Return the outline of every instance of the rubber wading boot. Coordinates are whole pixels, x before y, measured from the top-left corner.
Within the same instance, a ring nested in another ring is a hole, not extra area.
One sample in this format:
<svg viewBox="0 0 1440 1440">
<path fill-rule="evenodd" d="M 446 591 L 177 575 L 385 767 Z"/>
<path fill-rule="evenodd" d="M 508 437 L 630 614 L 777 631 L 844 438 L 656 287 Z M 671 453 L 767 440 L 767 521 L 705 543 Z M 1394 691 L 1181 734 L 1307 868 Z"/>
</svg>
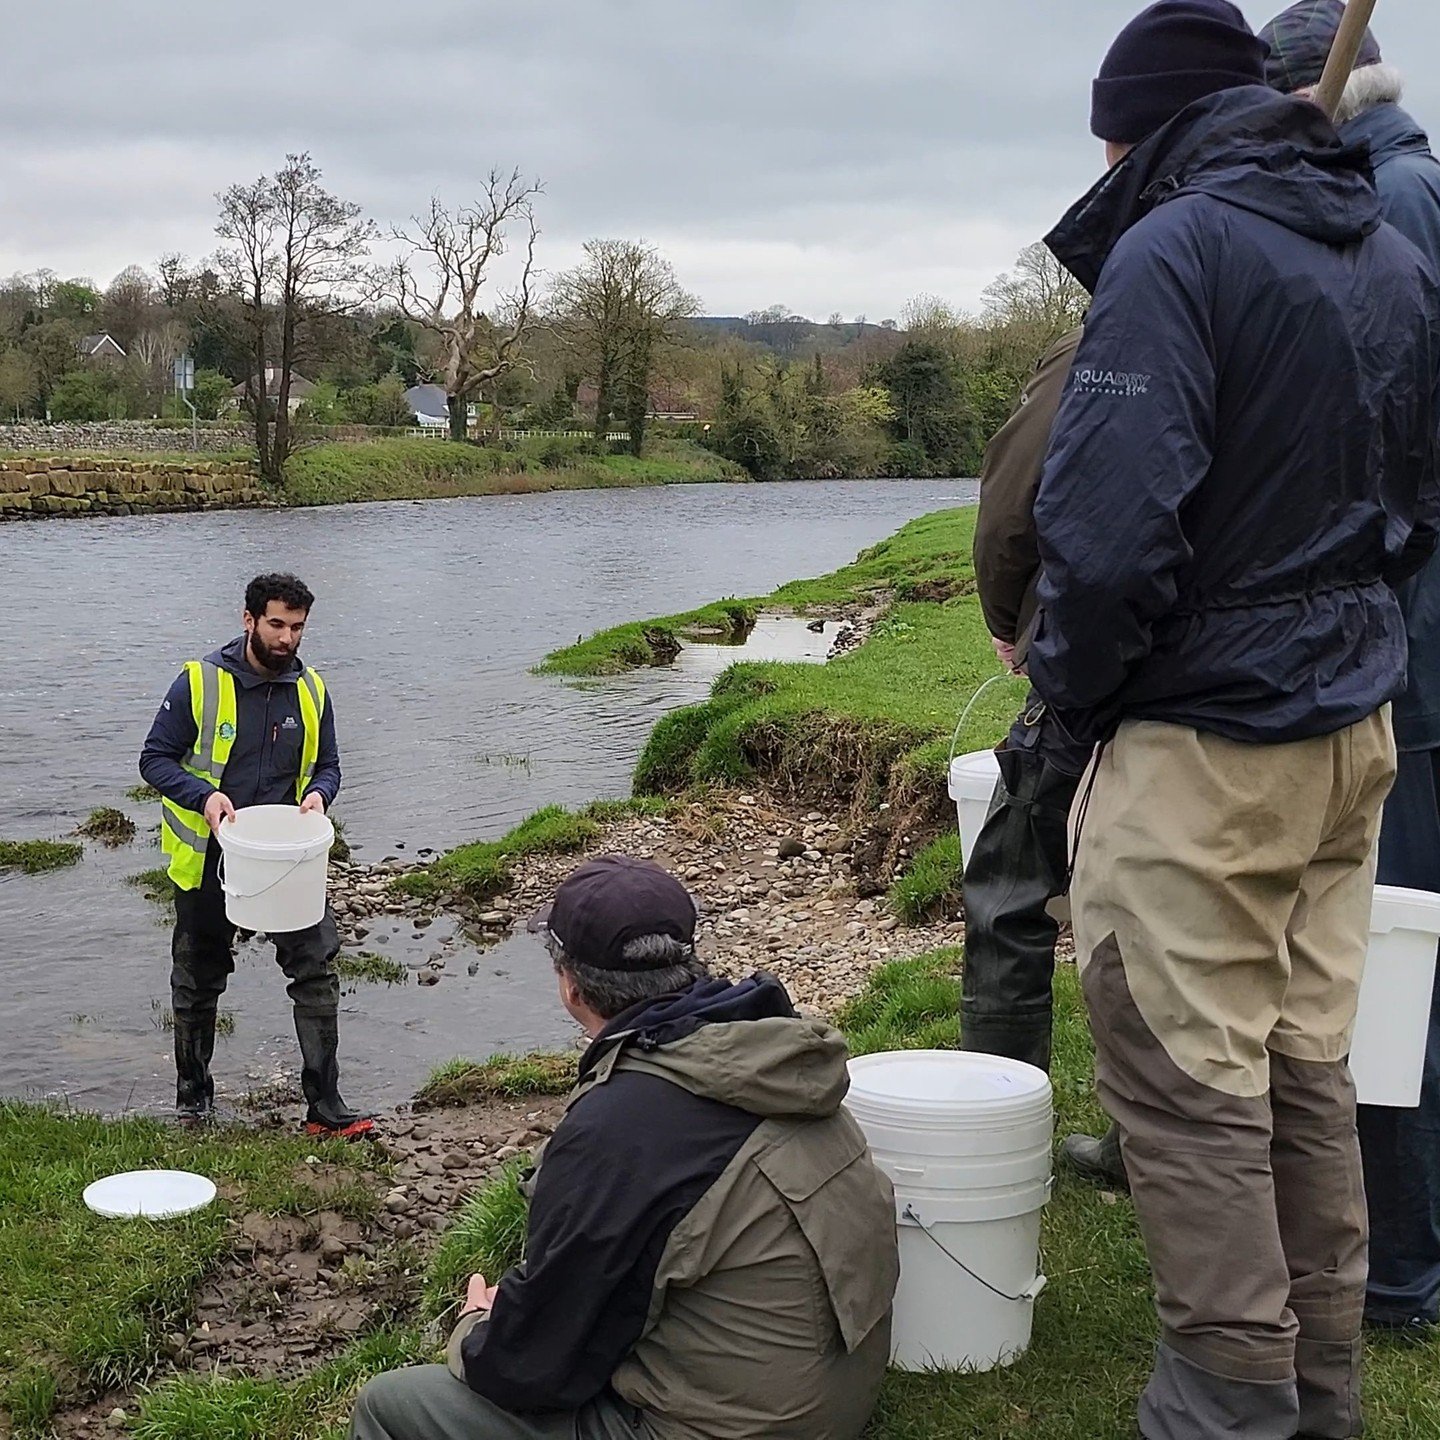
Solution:
<svg viewBox="0 0 1440 1440">
<path fill-rule="evenodd" d="M 174 1019 L 174 1050 L 177 1076 L 176 1095 L 176 1113 L 183 1122 L 196 1122 L 206 1119 L 213 1112 L 214 1086 L 210 1071 L 210 1063 L 213 1056 L 216 1017 L 213 1011 L 206 1014 L 175 1014 Z"/>
<path fill-rule="evenodd" d="M 1071 1135 L 1060 1146 L 1060 1156 L 1070 1169 L 1083 1179 L 1103 1188 L 1128 1193 L 1129 1185 L 1116 1128 L 1112 1125 L 1099 1139 L 1084 1135 Z"/>
<path fill-rule="evenodd" d="M 307 1103 L 306 1133 L 313 1135 L 331 1135 L 349 1139 L 364 1137 L 374 1130 L 373 1115 L 355 1111 L 348 1107 L 338 1091 L 338 1023 L 335 1014 L 316 1014 L 296 1009 L 295 1024 L 302 1055 L 302 1087 Z"/>
<path fill-rule="evenodd" d="M 963 1049 L 1020 1060 L 1048 1072 L 1051 1064 L 1053 955 L 1060 927 L 1046 906 L 1067 887 L 1067 821 L 1079 778 L 1054 766 L 1040 751 L 1011 748 L 996 753 L 1000 775 L 987 819 L 966 860 L 963 887 L 966 928 L 961 1007 Z"/>
</svg>

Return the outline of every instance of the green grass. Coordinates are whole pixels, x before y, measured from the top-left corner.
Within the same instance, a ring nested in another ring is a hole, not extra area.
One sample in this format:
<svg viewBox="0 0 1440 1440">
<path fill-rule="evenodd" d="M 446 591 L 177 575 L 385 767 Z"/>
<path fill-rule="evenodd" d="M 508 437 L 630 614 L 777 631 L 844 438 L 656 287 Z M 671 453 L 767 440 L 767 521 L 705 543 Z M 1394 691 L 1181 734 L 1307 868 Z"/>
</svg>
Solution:
<svg viewBox="0 0 1440 1440">
<path fill-rule="evenodd" d="M 600 836 L 602 826 L 630 815 L 653 816 L 665 813 L 670 803 L 662 797 L 642 797 L 632 800 L 596 801 L 574 812 L 553 804 L 534 813 L 497 840 L 474 842 L 454 848 L 425 868 L 396 877 L 390 888 L 413 898 L 434 900 L 449 898 L 482 904 L 505 890 L 512 880 L 514 862 L 526 856 L 570 853 L 583 849 Z"/>
<path fill-rule="evenodd" d="M 572 676 L 605 676 L 651 665 L 670 663 L 684 637 L 697 633 L 732 638 L 746 634 L 753 627 L 758 613 L 757 602 L 729 599 L 683 613 L 653 620 L 630 623 L 600 633 L 547 657 L 536 669 L 536 673 L 551 673 Z"/>
<path fill-rule="evenodd" d="M 135 822 L 120 810 L 110 807 L 102 807 L 94 811 L 76 830 L 77 834 L 113 847 L 129 843 L 134 839 L 136 832 Z"/>
<path fill-rule="evenodd" d="M 126 883 L 142 890 L 148 900 L 164 907 L 173 907 L 176 887 L 169 877 L 166 867 L 154 867 L 127 877 Z"/>
<path fill-rule="evenodd" d="M 159 791 L 148 784 L 142 784 L 125 791 L 126 798 L 137 803 L 159 803 L 162 797 Z"/>
<path fill-rule="evenodd" d="M 428 1321 L 452 1319 L 471 1274 L 482 1273 L 492 1285 L 521 1258 L 527 1223 L 527 1203 L 517 1184 L 529 1160 L 528 1155 L 512 1158 L 461 1211 L 428 1265 L 422 1301 L 422 1317 Z"/>
<path fill-rule="evenodd" d="M 853 1055 L 905 1049 L 954 1048 L 958 1046 L 960 990 L 958 972 L 961 953 L 958 949 L 945 949 L 911 959 L 893 962 L 874 971 L 866 988 L 846 1003 L 836 1017 L 836 1024 L 845 1034 Z"/>
<path fill-rule="evenodd" d="M 373 1375 L 408 1364 L 433 1359 L 417 1331 L 392 1327 L 364 1337 L 348 1347 L 341 1356 L 301 1379 L 289 1381 L 194 1374 L 169 1380 L 142 1397 L 138 1417 L 130 1432 L 138 1440 L 341 1440 L 346 1431 L 355 1393 Z"/>
<path fill-rule="evenodd" d="M 527 440 L 514 449 L 500 449 L 420 437 L 396 437 L 352 443 L 325 443 L 300 451 L 287 466 L 286 496 L 292 504 L 311 505 L 385 499 L 440 498 L 470 495 L 512 494 L 556 490 L 744 480 L 744 471 L 690 441 L 656 439 L 645 457 L 585 454 L 585 437 Z"/>
<path fill-rule="evenodd" d="M 705 782 L 744 783 L 758 774 L 806 793 L 819 793 L 862 806 L 887 799 L 906 809 L 919 802 L 937 820 L 944 814 L 944 765 L 958 717 L 983 684 L 1000 674 L 980 612 L 971 559 L 975 510 L 969 506 L 922 516 L 831 575 L 790 583 L 755 604 L 799 609 L 892 597 L 894 602 L 863 646 L 823 666 L 798 663 L 739 663 L 719 677 L 707 702 L 669 714 L 654 728 L 633 777 L 637 793 L 672 794 Z M 624 666 L 646 624 L 621 626 L 547 657 L 542 668 L 557 673 L 595 674 Z M 1025 693 L 1024 681 L 1008 676 L 983 692 L 956 743 L 961 752 L 993 744 L 1004 731 Z M 687 616 L 649 623 L 672 628 Z"/>
<path fill-rule="evenodd" d="M 46 840 L 16 841 L 0 841 L 0 870 L 18 869 L 29 876 L 75 865 L 82 858 L 83 848 L 79 843 Z"/>
<path fill-rule="evenodd" d="M 408 982 L 409 972 L 403 963 L 373 952 L 360 952 L 353 954 L 341 954 L 336 957 L 335 970 L 340 978 L 367 983 L 402 984 Z"/>
<path fill-rule="evenodd" d="M 480 1063 L 457 1058 L 434 1069 L 414 1100 L 417 1106 L 441 1107 L 463 1105 L 494 1097 L 515 1098 L 531 1095 L 564 1095 L 576 1082 L 578 1055 L 546 1052 L 533 1052 L 522 1056 L 498 1054 Z"/>
<path fill-rule="evenodd" d="M 53 1405 L 135 1382 L 152 1371 L 163 1333 L 184 1318 L 193 1290 L 226 1246 L 227 1216 L 254 1208 L 272 1213 L 309 1213 L 330 1207 L 361 1219 L 375 1210 L 374 1184 L 363 1173 L 380 1163 L 368 1148 L 289 1137 L 263 1137 L 242 1129 L 218 1129 L 195 1135 L 145 1118 L 113 1121 L 34 1106 L 0 1103 L 0 1410 L 8 1410 L 20 1433 L 38 1433 Z M 192 1216 L 165 1222 L 107 1220 L 87 1211 L 80 1196 L 88 1182 L 119 1171 L 150 1167 L 183 1168 L 209 1175 L 236 1195 Z M 305 1158 L 314 1153 L 328 1162 L 318 1182 Z"/>
<path fill-rule="evenodd" d="M 914 857 L 910 865 L 890 887 L 889 898 L 893 908 L 905 923 L 915 925 L 939 918 L 949 918 L 959 913 L 964 865 L 958 832 L 948 831 L 925 845 Z"/>
</svg>

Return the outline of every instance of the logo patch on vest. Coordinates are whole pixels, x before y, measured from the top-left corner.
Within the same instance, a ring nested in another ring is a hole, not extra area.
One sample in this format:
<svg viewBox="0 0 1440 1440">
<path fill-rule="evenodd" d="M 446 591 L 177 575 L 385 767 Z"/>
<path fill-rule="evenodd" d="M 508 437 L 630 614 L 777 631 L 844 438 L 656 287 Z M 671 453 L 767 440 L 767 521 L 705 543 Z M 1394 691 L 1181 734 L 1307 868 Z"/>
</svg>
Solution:
<svg viewBox="0 0 1440 1440">
<path fill-rule="evenodd" d="M 280 727 L 285 730 L 293 730 L 298 728 L 298 722 L 294 715 L 286 715 Z"/>
<path fill-rule="evenodd" d="M 235 737 L 236 732 L 235 727 L 230 721 L 225 721 L 220 723 L 218 730 L 218 736 L 221 740 L 228 741 L 232 741 Z"/>
</svg>

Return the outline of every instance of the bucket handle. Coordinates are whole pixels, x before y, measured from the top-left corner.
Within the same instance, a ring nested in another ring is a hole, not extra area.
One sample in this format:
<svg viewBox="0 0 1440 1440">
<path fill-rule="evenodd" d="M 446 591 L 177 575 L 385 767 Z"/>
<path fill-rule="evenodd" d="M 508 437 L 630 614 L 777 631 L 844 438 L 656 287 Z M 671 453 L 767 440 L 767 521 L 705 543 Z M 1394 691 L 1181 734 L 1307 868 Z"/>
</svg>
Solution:
<svg viewBox="0 0 1440 1440">
<path fill-rule="evenodd" d="M 1033 1281 L 1017 1295 L 1011 1295 L 991 1284 L 975 1272 L 947 1248 L 924 1222 L 911 1204 L 907 1203 L 900 1217 L 917 1226 L 940 1251 L 957 1266 L 985 1289 L 999 1298 L 1012 1302 L 1034 1302 L 1047 1285 L 1047 1277 L 1038 1273 Z"/>
<path fill-rule="evenodd" d="M 274 880 L 259 890 L 247 892 L 232 888 L 225 883 L 225 857 L 222 849 L 217 866 L 217 878 L 224 894 L 240 899 L 253 899 L 262 896 L 285 881 L 303 864 L 313 857 L 305 857 L 290 864 L 284 872 Z"/>
</svg>

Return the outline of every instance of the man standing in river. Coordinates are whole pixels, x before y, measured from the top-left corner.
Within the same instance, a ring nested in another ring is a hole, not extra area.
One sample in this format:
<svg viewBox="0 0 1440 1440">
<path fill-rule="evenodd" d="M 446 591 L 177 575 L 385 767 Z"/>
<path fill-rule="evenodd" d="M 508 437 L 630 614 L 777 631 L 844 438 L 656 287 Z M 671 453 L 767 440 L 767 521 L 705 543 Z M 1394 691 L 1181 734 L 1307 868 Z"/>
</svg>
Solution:
<svg viewBox="0 0 1440 1440">
<path fill-rule="evenodd" d="M 211 1070 L 218 1001 L 233 970 L 234 927 L 226 918 L 215 830 L 240 807 L 294 803 L 304 812 L 325 812 L 337 795 L 341 776 L 332 705 L 320 676 L 298 659 L 298 648 L 315 597 L 292 575 L 270 574 L 252 580 L 244 593 L 244 634 L 201 661 L 188 661 L 161 705 L 141 753 L 140 775 L 162 795 L 162 844 L 176 890 L 171 982 L 177 1080 L 177 1110 L 183 1118 L 204 1119 L 214 1106 Z M 349 1109 L 338 1091 L 338 981 L 332 964 L 340 943 L 329 908 L 320 923 L 307 929 L 273 936 L 277 960 L 290 982 L 310 1133 L 356 1136 L 370 1129 L 372 1120 Z"/>
</svg>

